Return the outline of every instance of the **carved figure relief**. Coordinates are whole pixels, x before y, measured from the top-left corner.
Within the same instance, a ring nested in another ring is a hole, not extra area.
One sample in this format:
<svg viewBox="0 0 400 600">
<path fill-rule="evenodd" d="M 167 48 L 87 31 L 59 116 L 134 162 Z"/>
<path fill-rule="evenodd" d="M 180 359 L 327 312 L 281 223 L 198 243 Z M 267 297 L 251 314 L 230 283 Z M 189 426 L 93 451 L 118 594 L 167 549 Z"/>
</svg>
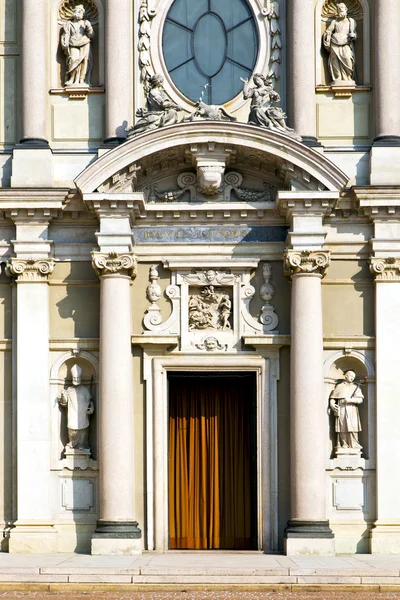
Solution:
<svg viewBox="0 0 400 600">
<path fill-rule="evenodd" d="M 89 427 L 89 417 L 94 413 L 94 407 L 91 390 L 88 387 L 81 384 L 82 376 L 82 369 L 76 364 L 71 368 L 72 381 L 72 385 L 65 390 L 62 390 L 59 400 L 59 405 L 67 409 L 67 418 L 68 436 L 69 440 L 66 449 L 90 452 L 88 441 Z"/>
<path fill-rule="evenodd" d="M 212 352 L 218 350 L 222 351 L 223 350 L 227 351 L 227 346 L 226 344 L 222 345 L 218 340 L 218 339 L 212 336 L 205 338 L 202 344 L 196 344 L 196 347 L 200 350 L 205 350 L 208 352 Z"/>
<path fill-rule="evenodd" d="M 89 86 L 91 83 L 91 75 L 93 64 L 91 48 L 91 41 L 94 36 L 94 31 L 91 23 L 88 19 L 84 19 L 86 11 L 83 3 L 69 6 L 69 11 L 63 8 L 67 15 L 73 9 L 71 18 L 65 22 L 62 29 L 61 42 L 61 46 L 66 58 L 66 65 L 65 86 Z"/>
<path fill-rule="evenodd" d="M 217 292 L 212 284 L 201 289 L 198 295 L 190 295 L 188 304 L 189 318 L 189 330 L 200 329 L 217 329 L 224 330 L 231 329 L 230 318 L 231 316 L 232 304 L 228 294 Z"/>
<path fill-rule="evenodd" d="M 345 372 L 343 380 L 338 381 L 330 396 L 329 405 L 333 413 L 335 421 L 336 443 L 335 449 L 336 455 L 351 454 L 361 454 L 362 447 L 359 442 L 358 435 L 362 428 L 360 419 L 358 406 L 362 403 L 364 397 L 360 385 L 355 382 L 356 375 L 354 371 L 350 370 Z"/>
<path fill-rule="evenodd" d="M 329 54 L 328 65 L 332 85 L 355 85 L 355 56 L 354 43 L 357 37 L 356 28 L 356 22 L 354 18 L 348 16 L 348 9 L 345 3 L 339 3 L 336 8 L 337 12 L 337 17 L 333 19 L 327 28 L 323 36 L 323 43 L 324 47 Z"/>
<path fill-rule="evenodd" d="M 280 102 L 280 96 L 272 87 L 273 79 L 256 72 L 253 76 L 254 87 L 250 87 L 248 79 L 242 79 L 244 84 L 243 95 L 245 99 L 251 99 L 250 110 L 248 120 L 248 124 L 280 132 L 301 141 L 301 137 L 296 134 L 293 129 L 289 128 L 286 124 L 286 115 L 281 108 L 271 105 Z"/>
<path fill-rule="evenodd" d="M 210 120 L 213 121 L 226 121 L 235 122 L 238 120 L 227 112 L 224 107 L 215 105 L 209 105 L 205 103 L 201 100 L 196 102 L 196 110 L 184 121 Z"/>
</svg>

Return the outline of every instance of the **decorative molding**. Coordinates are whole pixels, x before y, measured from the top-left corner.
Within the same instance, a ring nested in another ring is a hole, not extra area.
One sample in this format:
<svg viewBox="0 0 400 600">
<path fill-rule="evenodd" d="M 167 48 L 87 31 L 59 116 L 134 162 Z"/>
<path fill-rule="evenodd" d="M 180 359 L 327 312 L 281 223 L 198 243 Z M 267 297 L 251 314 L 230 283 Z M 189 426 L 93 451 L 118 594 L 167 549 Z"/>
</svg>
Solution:
<svg viewBox="0 0 400 600">
<path fill-rule="evenodd" d="M 54 259 L 26 259 L 12 258 L 6 266 L 6 274 L 11 277 L 16 277 L 16 282 L 29 282 L 33 283 L 42 282 L 47 282 L 49 275 L 53 272 L 55 264 Z"/>
<path fill-rule="evenodd" d="M 261 287 L 259 293 L 262 300 L 264 300 L 264 305 L 262 306 L 259 318 L 260 322 L 264 327 L 263 328 L 264 333 L 276 329 L 278 326 L 279 321 L 278 317 L 275 313 L 275 308 L 270 303 L 275 294 L 275 288 L 270 282 L 272 275 L 272 268 L 270 263 L 266 262 L 263 266 L 263 275 L 264 283 Z"/>
<path fill-rule="evenodd" d="M 157 265 L 151 265 L 149 273 L 149 279 L 150 283 L 146 289 L 146 295 L 151 304 L 147 309 L 144 319 L 144 325 L 146 329 L 152 326 L 157 326 L 162 323 L 161 310 L 157 303 L 162 296 L 162 292 L 161 288 L 157 282 L 159 278 L 157 267 Z"/>
<path fill-rule="evenodd" d="M 156 14 L 156 10 L 149 6 L 148 0 L 142 0 L 139 11 L 139 27 L 138 56 L 141 78 L 141 80 L 144 84 L 146 92 L 147 90 L 148 81 L 154 72 L 151 68 L 150 48 L 151 42 L 150 40 L 151 36 L 151 24 L 152 20 Z"/>
<path fill-rule="evenodd" d="M 117 252 L 111 252 L 107 254 L 99 252 L 92 252 L 92 265 L 96 273 L 99 277 L 112 274 L 125 275 L 135 279 L 137 272 L 137 263 L 135 255 L 131 253 L 118 254 Z"/>
<path fill-rule="evenodd" d="M 375 281 L 384 281 L 388 282 L 395 281 L 400 281 L 400 258 L 391 257 L 383 258 L 376 258 L 372 257 L 370 263 L 370 269 L 371 273 L 375 276 Z"/>
<path fill-rule="evenodd" d="M 297 274 L 316 274 L 324 277 L 326 270 L 330 263 L 330 255 L 329 251 L 290 250 L 286 250 L 283 258 L 284 262 L 284 274 L 290 277 Z"/>
</svg>

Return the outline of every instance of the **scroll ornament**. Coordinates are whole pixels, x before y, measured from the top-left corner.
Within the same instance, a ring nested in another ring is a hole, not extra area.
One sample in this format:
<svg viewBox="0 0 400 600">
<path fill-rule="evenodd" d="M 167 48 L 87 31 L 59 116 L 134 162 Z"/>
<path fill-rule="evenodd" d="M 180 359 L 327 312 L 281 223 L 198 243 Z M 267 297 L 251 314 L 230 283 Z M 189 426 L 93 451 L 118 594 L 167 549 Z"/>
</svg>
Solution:
<svg viewBox="0 0 400 600">
<path fill-rule="evenodd" d="M 99 276 L 111 274 L 126 274 L 133 279 L 137 276 L 137 263 L 135 255 L 132 253 L 117 254 L 115 251 L 108 254 L 97 252 L 93 252 L 92 255 L 93 267 L 97 275 Z"/>
<path fill-rule="evenodd" d="M 284 256 L 284 269 L 285 275 L 290 276 L 303 273 L 304 274 L 316 274 L 324 276 L 330 263 L 330 256 L 329 252 L 323 251 L 311 251 L 305 250 L 301 251 L 293 250 L 287 250 Z"/>
</svg>

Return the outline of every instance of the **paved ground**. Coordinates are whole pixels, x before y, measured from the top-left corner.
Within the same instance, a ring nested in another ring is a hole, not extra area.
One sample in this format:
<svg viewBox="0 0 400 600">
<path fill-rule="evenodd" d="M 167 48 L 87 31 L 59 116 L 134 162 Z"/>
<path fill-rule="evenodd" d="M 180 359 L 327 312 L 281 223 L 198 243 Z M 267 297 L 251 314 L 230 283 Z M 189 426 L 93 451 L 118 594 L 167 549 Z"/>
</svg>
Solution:
<svg viewBox="0 0 400 600">
<path fill-rule="evenodd" d="M 53 592 L 43 591 L 24 591 L 11 589 L 7 591 L 0 592 L 0 600 L 40 600 L 41 598 L 49 600 L 265 600 L 369 600 L 375 598 L 379 600 L 400 600 L 400 592 L 379 592 L 355 590 L 351 591 L 338 590 L 334 591 L 299 591 L 295 592 L 287 591 L 268 590 L 260 592 L 252 591 L 189 591 L 185 592 L 171 591 L 143 592 L 104 592 L 100 591 L 92 592 L 57 591 Z"/>
</svg>

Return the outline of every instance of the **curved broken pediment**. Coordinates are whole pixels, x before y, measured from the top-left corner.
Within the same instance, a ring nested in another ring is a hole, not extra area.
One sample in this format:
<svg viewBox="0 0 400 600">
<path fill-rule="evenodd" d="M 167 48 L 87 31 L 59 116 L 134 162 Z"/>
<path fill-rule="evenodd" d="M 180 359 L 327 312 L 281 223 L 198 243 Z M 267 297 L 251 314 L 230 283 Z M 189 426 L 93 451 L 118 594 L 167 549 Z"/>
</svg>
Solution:
<svg viewBox="0 0 400 600">
<path fill-rule="evenodd" d="M 204 122 L 175 125 L 138 136 L 108 152 L 85 169 L 75 180 L 78 190 L 83 194 L 100 193 L 128 193 L 142 190 L 147 201 L 230 201 L 230 194 L 234 193 L 234 200 L 257 201 L 257 197 L 272 200 L 277 189 L 313 191 L 318 190 L 341 191 L 345 186 L 349 178 L 320 153 L 287 136 L 243 124 Z M 226 188 L 230 186 L 229 194 Z"/>
</svg>

